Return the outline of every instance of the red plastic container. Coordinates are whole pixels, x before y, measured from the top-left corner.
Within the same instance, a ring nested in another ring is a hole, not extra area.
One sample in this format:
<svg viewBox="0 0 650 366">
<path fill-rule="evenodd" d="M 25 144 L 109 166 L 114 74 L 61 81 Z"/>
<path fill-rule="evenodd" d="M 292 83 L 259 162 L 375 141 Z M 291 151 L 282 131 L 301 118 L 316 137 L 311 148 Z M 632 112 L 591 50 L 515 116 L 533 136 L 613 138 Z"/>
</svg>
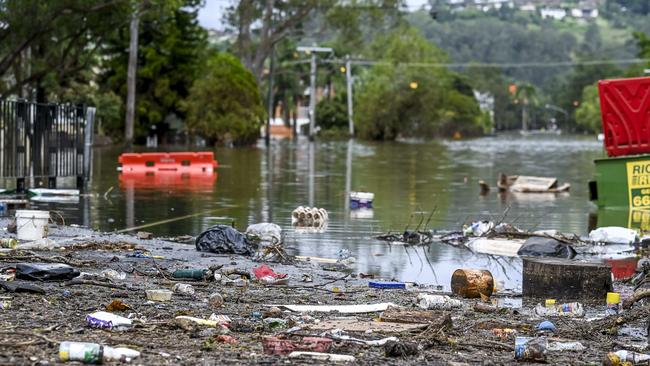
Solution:
<svg viewBox="0 0 650 366">
<path fill-rule="evenodd" d="M 612 266 L 611 271 L 615 280 L 622 280 L 630 278 L 636 273 L 637 265 L 639 259 L 635 257 L 630 258 L 620 259 L 610 259 L 606 260 L 606 263 Z"/>
<path fill-rule="evenodd" d="M 266 354 L 278 354 L 283 355 L 288 354 L 294 351 L 305 351 L 325 353 L 329 351 L 333 342 L 331 339 L 318 337 L 305 337 L 300 341 L 293 341 L 272 336 L 268 336 L 262 338 L 263 349 Z"/>
<path fill-rule="evenodd" d="M 598 83 L 605 147 L 609 156 L 620 156 L 650 153 L 650 76 L 638 78 L 603 80 Z"/>
<path fill-rule="evenodd" d="M 122 172 L 153 173 L 163 171 L 172 171 L 180 173 L 213 173 L 218 163 L 215 161 L 213 152 L 175 152 L 173 153 L 125 153 L 120 156 L 118 162 L 120 164 Z"/>
</svg>

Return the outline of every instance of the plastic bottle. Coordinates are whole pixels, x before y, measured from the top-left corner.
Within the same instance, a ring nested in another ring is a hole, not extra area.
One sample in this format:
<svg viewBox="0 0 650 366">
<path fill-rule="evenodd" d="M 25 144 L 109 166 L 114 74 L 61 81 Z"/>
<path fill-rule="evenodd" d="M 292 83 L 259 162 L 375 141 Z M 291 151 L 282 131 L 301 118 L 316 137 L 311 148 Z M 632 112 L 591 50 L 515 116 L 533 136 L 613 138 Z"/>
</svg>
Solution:
<svg viewBox="0 0 650 366">
<path fill-rule="evenodd" d="M 286 327 L 287 323 L 287 321 L 283 319 L 279 318 L 274 318 L 271 317 L 263 319 L 264 323 L 268 324 L 269 328 L 271 329 L 282 328 Z"/>
<path fill-rule="evenodd" d="M 571 341 L 573 342 L 549 342 L 546 349 L 549 351 L 583 351 L 587 348 L 581 343 L 576 341 Z"/>
<path fill-rule="evenodd" d="M 420 293 L 417 297 L 419 307 L 425 309 L 449 309 L 453 308 L 462 307 L 463 304 L 461 300 L 452 299 L 448 296 L 444 295 L 436 295 Z"/>
<path fill-rule="evenodd" d="M 182 278 L 202 280 L 205 278 L 208 278 L 212 276 L 212 272 L 207 269 L 184 269 L 180 270 L 173 271 L 172 278 Z"/>
<path fill-rule="evenodd" d="M 178 283 L 173 286 L 173 291 L 176 293 L 186 295 L 192 295 L 196 292 L 192 285 L 188 284 Z"/>
<path fill-rule="evenodd" d="M 123 362 L 128 362 L 140 356 L 140 352 L 127 348 L 114 348 L 93 343 L 79 342 L 69 342 L 67 341 L 60 344 L 59 353 L 59 357 L 62 362 L 73 361 L 80 361 L 89 364 L 100 364 L 104 362 L 118 361 Z"/>
<path fill-rule="evenodd" d="M 526 337 L 515 337 L 515 359 L 520 361 L 537 362 L 543 362 L 546 358 L 547 340 L 543 337 L 538 338 Z"/>
<path fill-rule="evenodd" d="M 553 306 L 549 307 L 543 306 L 539 303 L 535 308 L 535 313 L 539 316 L 551 316 L 574 317 L 583 317 L 585 313 L 582 304 L 576 302 L 572 303 L 567 303 Z"/>
<path fill-rule="evenodd" d="M 604 361 L 603 360 L 603 365 L 613 366 L 626 365 L 637 365 L 643 362 L 645 365 L 650 359 L 650 355 L 624 350 L 618 350 L 620 351 L 612 352 L 608 353 Z"/>
<path fill-rule="evenodd" d="M 113 281 L 121 281 L 126 279 L 126 273 L 119 271 L 119 272 L 113 269 L 106 269 L 101 272 L 102 277 L 106 278 Z"/>
<path fill-rule="evenodd" d="M 237 278 L 231 282 L 234 286 L 239 287 L 248 287 L 250 282 L 249 280 L 242 278 Z"/>
<path fill-rule="evenodd" d="M 620 293 L 608 292 L 606 298 L 607 307 L 606 312 L 609 315 L 615 315 L 619 313 L 620 308 L 619 303 L 620 305 Z"/>
<path fill-rule="evenodd" d="M 415 287 L 415 283 L 409 282 L 390 282 L 374 281 L 370 281 L 369 283 L 369 287 L 373 288 L 384 289 L 409 289 Z"/>
<path fill-rule="evenodd" d="M 555 306 L 556 304 L 556 300 L 554 299 L 546 299 L 545 302 L 545 307 L 550 308 Z"/>
<path fill-rule="evenodd" d="M 100 311 L 89 314 L 86 317 L 86 321 L 89 327 L 94 328 L 108 329 L 115 330 L 126 330 L 132 326 L 132 322 L 130 319 L 114 314 L 107 312 Z"/>
<path fill-rule="evenodd" d="M 224 304 L 224 300 L 221 294 L 217 293 L 214 293 L 210 295 L 209 300 L 210 305 L 215 308 L 219 308 Z"/>
<path fill-rule="evenodd" d="M 5 248 L 16 249 L 18 244 L 18 242 L 16 239 L 12 238 L 1 238 L 0 241 L 0 247 Z"/>
</svg>

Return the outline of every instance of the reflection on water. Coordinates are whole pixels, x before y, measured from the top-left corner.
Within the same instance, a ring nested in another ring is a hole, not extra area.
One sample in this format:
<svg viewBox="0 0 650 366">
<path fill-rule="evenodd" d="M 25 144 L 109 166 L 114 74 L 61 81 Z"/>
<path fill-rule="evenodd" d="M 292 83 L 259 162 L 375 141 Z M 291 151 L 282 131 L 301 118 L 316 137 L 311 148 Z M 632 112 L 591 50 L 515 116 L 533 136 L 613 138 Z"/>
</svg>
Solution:
<svg viewBox="0 0 650 366">
<path fill-rule="evenodd" d="M 114 148 L 96 148 L 91 197 L 82 197 L 80 203 L 41 203 L 37 205 L 62 211 L 68 222 L 83 224 L 105 231 L 117 230 L 201 212 L 209 213 L 144 229 L 160 235 L 197 234 L 214 223 L 234 222 L 240 230 L 255 222 L 271 221 L 281 225 L 286 232 L 286 246 L 296 254 L 334 258 L 340 249 L 348 249 L 358 260 L 358 272 L 380 274 L 383 278 L 448 285 L 451 274 L 457 267 L 479 267 L 491 270 L 502 288 L 517 288 L 521 282 L 521 263 L 519 259 L 492 257 L 438 244 L 419 248 L 389 245 L 373 239 L 373 235 L 390 230 L 401 231 L 410 223 L 412 228 L 434 209 L 429 228 L 456 229 L 473 220 L 500 216 L 509 207 L 507 220 L 524 229 L 555 229 L 582 234 L 587 232 L 590 212 L 596 209 L 588 200 L 587 182 L 594 176 L 593 158 L 602 156 L 602 145 L 591 137 L 530 137 L 506 136 L 464 141 L 416 143 L 378 143 L 347 141 L 310 143 L 305 140 L 274 142 L 269 148 L 215 149 L 215 156 L 219 163 L 218 177 L 196 180 L 178 176 L 119 177 L 116 170 L 119 151 Z M 478 178 L 494 184 L 500 172 L 526 175 L 553 176 L 572 185 L 570 193 L 557 195 L 499 194 L 495 191 L 485 196 L 479 196 Z M 329 226 L 324 233 L 310 233 L 293 231 L 290 212 L 299 205 L 322 207 L 329 211 Z M 347 195 L 351 191 L 375 192 L 374 209 L 350 211 Z"/>
</svg>

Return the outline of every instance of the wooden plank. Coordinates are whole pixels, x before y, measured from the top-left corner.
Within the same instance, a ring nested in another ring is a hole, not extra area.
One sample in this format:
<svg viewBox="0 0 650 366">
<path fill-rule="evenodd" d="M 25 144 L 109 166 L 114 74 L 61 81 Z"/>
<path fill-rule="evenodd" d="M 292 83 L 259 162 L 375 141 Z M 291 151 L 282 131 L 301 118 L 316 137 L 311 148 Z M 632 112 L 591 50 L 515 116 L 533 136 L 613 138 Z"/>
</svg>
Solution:
<svg viewBox="0 0 650 366">
<path fill-rule="evenodd" d="M 606 293 L 612 291 L 611 266 L 606 264 L 598 263 L 587 263 L 564 259 L 550 258 L 524 257 L 523 262 L 523 296 L 568 299 L 605 299 Z"/>
<path fill-rule="evenodd" d="M 555 178 L 538 177 L 528 176 L 518 176 L 510 188 L 511 191 L 518 192 L 542 192 L 547 191 L 557 185 L 557 179 Z"/>
<path fill-rule="evenodd" d="M 410 323 L 402 323 L 382 322 L 358 320 L 353 318 L 351 319 L 343 319 L 325 320 L 318 323 L 310 324 L 306 325 L 305 329 L 316 330 L 324 330 L 341 329 L 348 332 L 364 332 L 369 331 L 381 333 L 399 333 L 413 330 L 426 328 L 430 324 Z"/>
<path fill-rule="evenodd" d="M 436 324 L 441 328 L 445 328 L 448 329 L 452 327 L 452 321 L 450 312 L 442 311 L 396 308 L 397 307 L 390 307 L 385 311 L 384 311 L 380 317 L 381 322 L 405 323 Z"/>
</svg>

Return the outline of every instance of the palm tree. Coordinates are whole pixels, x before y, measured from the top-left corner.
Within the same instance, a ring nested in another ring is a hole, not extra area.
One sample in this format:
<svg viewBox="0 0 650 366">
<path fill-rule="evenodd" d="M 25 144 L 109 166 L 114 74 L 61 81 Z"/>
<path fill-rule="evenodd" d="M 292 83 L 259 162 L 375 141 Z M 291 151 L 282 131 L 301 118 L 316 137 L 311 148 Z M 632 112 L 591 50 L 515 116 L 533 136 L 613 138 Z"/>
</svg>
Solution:
<svg viewBox="0 0 650 366">
<path fill-rule="evenodd" d="M 528 105 L 533 105 L 533 106 L 538 104 L 538 99 L 535 88 L 534 86 L 528 83 L 526 83 L 519 86 L 516 91 L 515 96 L 516 100 L 520 101 L 522 105 L 522 130 L 527 132 L 529 121 L 529 112 Z"/>
</svg>

